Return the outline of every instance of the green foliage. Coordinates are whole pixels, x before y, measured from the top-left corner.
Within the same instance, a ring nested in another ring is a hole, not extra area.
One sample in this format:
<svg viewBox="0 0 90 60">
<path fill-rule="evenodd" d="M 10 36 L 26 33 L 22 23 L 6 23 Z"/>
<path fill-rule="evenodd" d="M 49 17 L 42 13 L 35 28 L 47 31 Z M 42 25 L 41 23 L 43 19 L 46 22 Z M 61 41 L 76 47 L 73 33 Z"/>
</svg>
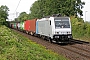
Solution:
<svg viewBox="0 0 90 60">
<path fill-rule="evenodd" d="M 35 43 L 36 42 L 33 42 L 27 38 L 21 35 L 16 32 L 11 30 L 8 28 L 4 26 L 1 26 L 0 24 L 0 60 L 68 60 L 62 56 L 59 55 L 49 50 L 46 50 L 46 48 L 40 45 Z"/>
<path fill-rule="evenodd" d="M 77 14 L 81 16 L 83 15 L 83 13 L 81 9 L 84 7 L 82 6 L 86 4 L 83 2 L 80 1 L 82 0 L 38 0 L 34 2 L 32 6 L 31 8 L 30 6 L 30 13 L 28 14 L 25 13 L 27 12 L 22 12 L 19 16 L 19 17 L 14 20 L 17 21 L 23 21 L 29 19 L 42 18 L 46 16 L 49 16 L 53 14 L 62 14 L 64 16 L 76 16 L 77 18 Z"/>
<path fill-rule="evenodd" d="M 3 6 L 3 4 L 0 8 L 0 24 L 4 24 L 6 21 L 7 18 L 8 20 L 7 15 L 8 17 L 8 12 L 9 10 L 7 6 Z"/>
<path fill-rule="evenodd" d="M 43 11 L 43 8 L 41 7 L 44 7 L 40 5 L 44 5 L 39 1 L 35 1 L 35 3 L 31 6 L 34 6 L 30 8 L 31 12 L 29 15 L 30 16 L 29 19 L 31 19 L 40 18 L 44 16 L 42 15 L 43 13 L 42 9 Z M 43 1 L 44 1 L 45 0 L 43 0 Z"/>
<path fill-rule="evenodd" d="M 90 23 L 89 22 L 85 22 L 80 18 L 71 17 L 72 29 L 72 33 L 74 38 L 81 38 L 86 37 L 86 38 L 90 36 Z"/>
<path fill-rule="evenodd" d="M 49 15 L 61 13 L 62 15 L 69 16 L 77 16 L 78 13 L 81 17 L 83 14 L 81 13 L 83 13 L 81 9 L 84 7 L 82 6 L 86 4 L 83 2 L 80 1 L 82 0 L 37 0 L 36 2 L 35 0 L 35 4 L 34 2 L 32 6 L 30 9 L 31 13 L 29 14 L 30 18 L 30 19 L 35 18 L 41 18 L 45 16 L 49 16 Z"/>
<path fill-rule="evenodd" d="M 90 23 L 89 22 L 85 22 L 86 32 L 87 36 L 90 36 Z"/>
<path fill-rule="evenodd" d="M 24 21 L 28 19 L 28 14 L 25 12 L 21 12 L 18 18 L 15 19 L 15 21 Z"/>
</svg>

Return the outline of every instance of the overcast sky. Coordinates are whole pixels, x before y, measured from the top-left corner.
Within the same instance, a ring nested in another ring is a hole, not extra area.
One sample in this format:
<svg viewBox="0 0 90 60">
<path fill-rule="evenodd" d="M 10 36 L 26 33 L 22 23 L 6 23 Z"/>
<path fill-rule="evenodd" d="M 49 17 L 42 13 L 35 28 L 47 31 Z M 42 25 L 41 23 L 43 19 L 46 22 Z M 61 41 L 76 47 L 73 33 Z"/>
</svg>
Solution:
<svg viewBox="0 0 90 60">
<path fill-rule="evenodd" d="M 85 2 L 85 5 L 83 9 L 82 8 L 83 12 L 83 19 L 86 21 L 90 21 L 90 6 L 89 8 L 90 4 L 90 0 L 81 0 Z"/>
<path fill-rule="evenodd" d="M 8 6 L 8 7 L 10 11 L 9 11 L 9 14 L 10 14 L 9 19 L 12 19 L 15 18 L 15 16 L 16 15 L 15 12 L 18 12 L 19 13 L 23 12 L 24 11 L 26 12 L 29 13 L 30 8 L 32 5 L 36 0 L 21 0 L 21 2 L 20 2 L 19 6 L 18 6 L 17 11 L 16 8 L 20 0 L 0 0 L 0 7 L 1 5 L 5 5 Z M 90 6 L 90 0 L 81 0 L 81 1 L 84 1 L 86 3 L 83 9 L 83 16 L 82 16 L 85 21 L 90 21 L 89 15 L 90 16 L 90 7 L 89 6 Z M 16 10 L 16 11 L 15 10 Z M 87 12 L 86 12 L 87 11 Z"/>
<path fill-rule="evenodd" d="M 30 9 L 30 8 L 32 5 L 36 0 L 20 0 L 22 1 L 19 0 L 0 0 L 0 7 L 2 5 L 6 5 L 9 9 L 10 10 L 9 13 L 10 17 L 9 15 L 9 19 L 14 19 L 16 16 L 16 12 L 18 12 L 18 14 L 22 12 L 26 12 L 29 13 Z M 20 1 L 19 7 L 18 5 L 19 1 Z M 18 6 L 18 9 L 17 7 Z M 16 8 L 17 8 L 17 9 L 16 10 Z"/>
</svg>

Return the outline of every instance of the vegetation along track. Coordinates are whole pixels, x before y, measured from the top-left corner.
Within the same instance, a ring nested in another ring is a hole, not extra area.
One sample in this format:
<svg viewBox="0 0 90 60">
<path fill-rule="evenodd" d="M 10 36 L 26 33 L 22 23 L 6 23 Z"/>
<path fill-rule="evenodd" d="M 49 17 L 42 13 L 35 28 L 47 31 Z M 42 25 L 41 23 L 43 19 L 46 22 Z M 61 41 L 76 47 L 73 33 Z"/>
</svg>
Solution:
<svg viewBox="0 0 90 60">
<path fill-rule="evenodd" d="M 80 43 L 75 42 L 76 41 L 71 41 L 71 43 L 69 44 L 53 44 L 52 42 L 52 44 L 47 41 L 44 40 L 33 36 L 28 35 L 24 33 L 14 30 L 15 31 L 27 37 L 31 40 L 46 47 L 46 49 L 49 49 L 61 55 L 63 55 L 71 60 L 90 60 L 90 45 L 89 47 L 90 44 L 88 43 L 84 43 L 86 42 L 81 43 L 79 42 L 81 41 L 77 41 Z"/>
</svg>

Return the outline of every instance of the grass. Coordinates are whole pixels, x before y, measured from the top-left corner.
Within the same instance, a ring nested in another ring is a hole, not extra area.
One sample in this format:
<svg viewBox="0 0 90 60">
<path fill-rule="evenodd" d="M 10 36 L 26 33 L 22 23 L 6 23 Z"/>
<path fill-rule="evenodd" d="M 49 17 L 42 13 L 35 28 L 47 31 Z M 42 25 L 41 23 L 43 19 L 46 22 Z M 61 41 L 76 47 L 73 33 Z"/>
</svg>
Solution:
<svg viewBox="0 0 90 60">
<path fill-rule="evenodd" d="M 83 41 L 90 42 L 90 37 L 86 36 L 82 36 L 84 37 L 77 37 L 73 39 L 77 39 Z"/>
<path fill-rule="evenodd" d="M 34 42 L 33 42 L 27 38 L 11 30 L 5 26 L 0 26 L 0 60 L 68 60 L 68 59 L 51 51 L 50 50 L 46 50 L 45 47 L 41 46 L 42 45 L 37 44 Z"/>
</svg>

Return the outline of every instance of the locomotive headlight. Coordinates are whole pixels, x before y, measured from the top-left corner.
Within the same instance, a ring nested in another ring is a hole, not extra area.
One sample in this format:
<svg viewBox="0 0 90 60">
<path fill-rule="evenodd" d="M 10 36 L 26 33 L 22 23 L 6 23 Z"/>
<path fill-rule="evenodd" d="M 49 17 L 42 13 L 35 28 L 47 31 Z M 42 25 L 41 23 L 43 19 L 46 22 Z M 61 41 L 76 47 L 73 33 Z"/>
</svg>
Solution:
<svg viewBox="0 0 90 60">
<path fill-rule="evenodd" d="M 68 38 L 72 38 L 72 36 L 68 36 Z"/>
<path fill-rule="evenodd" d="M 59 38 L 59 36 L 55 36 L 55 38 Z"/>
<path fill-rule="evenodd" d="M 59 34 L 59 32 L 56 33 Z"/>
<path fill-rule="evenodd" d="M 69 32 L 67 32 L 67 34 L 72 34 Z"/>
<path fill-rule="evenodd" d="M 59 34 L 59 32 L 55 32 L 55 34 Z"/>
<path fill-rule="evenodd" d="M 68 36 L 68 38 L 71 38 L 71 36 Z"/>
</svg>

